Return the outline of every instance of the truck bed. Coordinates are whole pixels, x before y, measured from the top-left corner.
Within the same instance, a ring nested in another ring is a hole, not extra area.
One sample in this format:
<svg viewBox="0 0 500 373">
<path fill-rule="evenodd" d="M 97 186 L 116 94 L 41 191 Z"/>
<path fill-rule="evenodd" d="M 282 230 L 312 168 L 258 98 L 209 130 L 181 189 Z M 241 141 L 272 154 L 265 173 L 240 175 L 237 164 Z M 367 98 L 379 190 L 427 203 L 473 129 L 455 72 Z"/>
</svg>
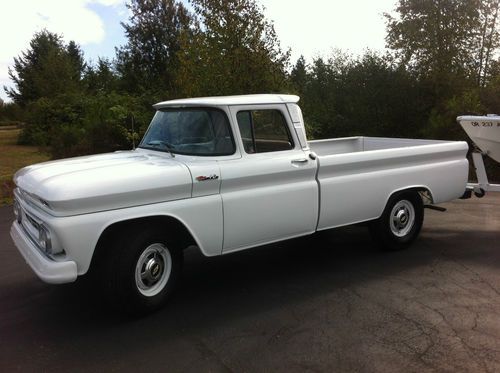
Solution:
<svg viewBox="0 0 500 373">
<path fill-rule="evenodd" d="M 389 149 L 428 145 L 443 143 L 448 141 L 434 140 L 406 139 L 404 138 L 389 138 L 367 137 L 358 136 L 356 137 L 336 138 L 332 139 L 316 140 L 308 142 L 311 149 L 313 151 L 319 156 L 323 156 L 347 153 Z"/>
<path fill-rule="evenodd" d="M 317 179 L 320 189 L 320 211 L 317 230 L 326 229 L 375 219 L 381 215 L 388 197 L 399 190 L 410 188 L 429 192 L 434 204 L 458 198 L 463 194 L 466 186 L 468 167 L 466 156 L 468 146 L 466 142 L 386 138 L 360 137 L 345 138 L 310 141 L 308 146 L 317 154 L 319 165 Z"/>
</svg>

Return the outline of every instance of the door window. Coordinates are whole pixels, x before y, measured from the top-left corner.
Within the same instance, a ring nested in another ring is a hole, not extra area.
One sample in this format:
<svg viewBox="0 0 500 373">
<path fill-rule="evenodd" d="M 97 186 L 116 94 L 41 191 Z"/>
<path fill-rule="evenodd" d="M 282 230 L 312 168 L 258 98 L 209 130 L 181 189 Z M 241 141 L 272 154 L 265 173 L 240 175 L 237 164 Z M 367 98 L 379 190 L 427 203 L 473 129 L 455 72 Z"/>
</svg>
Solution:
<svg viewBox="0 0 500 373">
<path fill-rule="evenodd" d="M 274 110 L 263 110 L 241 111 L 237 113 L 237 120 L 244 147 L 245 153 L 258 153 L 280 151 L 293 149 L 293 141 L 289 132 L 287 124 L 281 112 L 273 109 Z"/>
</svg>

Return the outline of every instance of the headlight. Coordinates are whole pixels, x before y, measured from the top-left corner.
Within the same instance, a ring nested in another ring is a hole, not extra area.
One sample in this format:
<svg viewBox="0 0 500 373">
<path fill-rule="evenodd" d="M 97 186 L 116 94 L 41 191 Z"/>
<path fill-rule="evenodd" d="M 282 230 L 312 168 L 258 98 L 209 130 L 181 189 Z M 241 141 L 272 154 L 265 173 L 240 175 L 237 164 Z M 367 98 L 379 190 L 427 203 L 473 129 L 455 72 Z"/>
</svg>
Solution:
<svg viewBox="0 0 500 373">
<path fill-rule="evenodd" d="M 53 254 L 52 249 L 52 245 L 50 232 L 48 230 L 44 225 L 40 225 L 39 228 L 39 246 L 48 254 Z"/>
<path fill-rule="evenodd" d="M 17 199 L 14 199 L 13 207 L 13 211 L 16 219 L 18 223 L 21 223 L 22 218 L 22 214 L 19 202 L 18 203 Z"/>
</svg>

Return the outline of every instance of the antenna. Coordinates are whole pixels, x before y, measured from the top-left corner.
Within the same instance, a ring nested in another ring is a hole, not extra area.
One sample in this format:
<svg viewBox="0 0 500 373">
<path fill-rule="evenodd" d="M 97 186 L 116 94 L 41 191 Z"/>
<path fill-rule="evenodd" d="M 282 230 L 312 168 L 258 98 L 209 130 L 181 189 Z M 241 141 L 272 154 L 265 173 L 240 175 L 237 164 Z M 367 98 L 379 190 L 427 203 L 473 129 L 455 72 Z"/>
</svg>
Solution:
<svg viewBox="0 0 500 373">
<path fill-rule="evenodd" d="M 133 149 L 134 151 L 136 147 L 135 146 L 135 137 L 134 122 L 134 118 L 133 113 L 131 117 L 132 131 L 132 139 L 133 145 Z"/>
</svg>

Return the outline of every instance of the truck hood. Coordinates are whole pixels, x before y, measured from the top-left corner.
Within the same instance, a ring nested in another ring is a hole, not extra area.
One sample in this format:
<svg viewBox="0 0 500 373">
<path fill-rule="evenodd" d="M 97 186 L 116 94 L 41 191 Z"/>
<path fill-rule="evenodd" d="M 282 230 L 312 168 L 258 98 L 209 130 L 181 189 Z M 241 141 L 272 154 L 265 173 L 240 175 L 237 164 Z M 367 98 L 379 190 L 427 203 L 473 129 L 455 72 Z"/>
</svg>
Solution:
<svg viewBox="0 0 500 373">
<path fill-rule="evenodd" d="M 20 189 L 22 194 L 36 203 L 47 211 L 56 216 L 81 214 L 120 208 L 187 198 L 191 196 L 192 180 L 189 170 L 184 164 L 164 154 L 160 155 L 152 152 L 123 151 L 119 152 L 65 159 L 37 164 L 23 168 L 15 174 L 14 181 Z"/>
</svg>

